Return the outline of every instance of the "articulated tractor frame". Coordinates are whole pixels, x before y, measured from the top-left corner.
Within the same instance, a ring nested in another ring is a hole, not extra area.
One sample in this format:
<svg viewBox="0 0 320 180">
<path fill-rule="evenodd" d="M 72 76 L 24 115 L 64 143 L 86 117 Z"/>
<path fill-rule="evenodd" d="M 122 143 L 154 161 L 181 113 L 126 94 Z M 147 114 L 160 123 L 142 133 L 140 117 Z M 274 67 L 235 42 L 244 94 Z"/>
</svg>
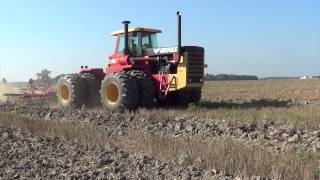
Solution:
<svg viewBox="0 0 320 180">
<path fill-rule="evenodd" d="M 196 46 L 181 46 L 181 15 L 177 11 L 178 29 L 177 47 L 158 47 L 156 35 L 162 31 L 157 29 L 145 28 L 140 27 L 136 28 L 129 28 L 130 21 L 123 21 L 124 29 L 111 33 L 111 35 L 116 37 L 116 43 L 114 53 L 109 56 L 107 68 L 90 68 L 87 66 L 81 66 L 80 73 L 72 74 L 67 74 L 60 79 L 57 85 L 57 96 L 59 104 L 61 108 L 78 108 L 84 105 L 89 106 L 94 106 L 101 103 L 105 108 L 111 111 L 121 111 L 125 109 L 134 109 L 138 107 L 152 107 L 156 104 L 186 105 L 189 103 L 198 103 L 201 97 L 201 89 L 203 85 L 204 68 L 207 66 L 204 63 L 204 48 Z"/>
</svg>

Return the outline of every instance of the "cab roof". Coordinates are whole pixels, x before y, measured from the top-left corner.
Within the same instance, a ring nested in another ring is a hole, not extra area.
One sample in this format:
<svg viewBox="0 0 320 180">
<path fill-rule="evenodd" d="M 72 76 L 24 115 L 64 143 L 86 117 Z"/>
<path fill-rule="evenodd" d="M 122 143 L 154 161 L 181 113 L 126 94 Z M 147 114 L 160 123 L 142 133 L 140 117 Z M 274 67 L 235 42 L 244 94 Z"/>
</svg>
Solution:
<svg viewBox="0 0 320 180">
<path fill-rule="evenodd" d="M 128 32 L 142 32 L 157 33 L 161 33 L 161 30 L 157 29 L 147 28 L 139 27 L 135 27 L 137 28 L 130 28 L 129 27 Z M 121 30 L 115 31 L 111 33 L 112 36 L 116 36 L 120 35 L 124 33 L 124 31 L 122 28 Z"/>
</svg>

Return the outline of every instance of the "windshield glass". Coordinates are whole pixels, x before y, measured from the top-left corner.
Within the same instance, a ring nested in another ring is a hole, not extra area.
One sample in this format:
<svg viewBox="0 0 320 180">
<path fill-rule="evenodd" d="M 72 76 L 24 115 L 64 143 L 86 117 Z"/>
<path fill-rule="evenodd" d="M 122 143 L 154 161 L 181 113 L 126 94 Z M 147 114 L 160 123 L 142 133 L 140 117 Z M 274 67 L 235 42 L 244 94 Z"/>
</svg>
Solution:
<svg viewBox="0 0 320 180">
<path fill-rule="evenodd" d="M 151 34 L 149 33 L 143 33 L 141 34 L 142 40 L 142 49 L 151 48 L 155 48 L 159 47 L 157 45 L 157 38 L 156 33 Z"/>
<path fill-rule="evenodd" d="M 157 39 L 156 33 L 140 32 L 138 32 L 128 33 L 129 37 L 129 46 L 130 52 L 132 56 L 142 56 L 142 52 L 144 49 L 151 48 L 158 48 Z M 124 44 L 124 34 L 120 35 L 119 40 L 118 54 L 123 54 Z"/>
<path fill-rule="evenodd" d="M 130 53 L 135 56 L 137 56 L 141 54 L 140 51 L 141 53 L 141 46 L 139 46 L 139 38 L 138 33 L 134 32 L 133 33 L 129 33 L 129 45 Z"/>
</svg>

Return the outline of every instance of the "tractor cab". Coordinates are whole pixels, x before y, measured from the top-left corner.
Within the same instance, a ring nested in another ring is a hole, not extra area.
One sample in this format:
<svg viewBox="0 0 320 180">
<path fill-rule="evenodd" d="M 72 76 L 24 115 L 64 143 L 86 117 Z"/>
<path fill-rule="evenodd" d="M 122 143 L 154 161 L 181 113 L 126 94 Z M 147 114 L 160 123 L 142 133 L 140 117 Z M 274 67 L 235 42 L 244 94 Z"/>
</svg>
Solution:
<svg viewBox="0 0 320 180">
<path fill-rule="evenodd" d="M 144 50 L 152 48 L 158 48 L 157 39 L 157 33 L 161 33 L 161 30 L 156 29 L 144 28 L 139 27 L 137 28 L 132 28 L 128 29 L 128 47 L 129 51 L 128 55 L 137 57 L 141 56 L 144 56 Z M 126 50 L 125 43 L 125 35 L 124 30 L 120 30 L 111 33 L 112 36 L 116 36 L 117 40 L 115 50 L 115 54 L 122 55 L 127 53 L 123 52 Z"/>
</svg>

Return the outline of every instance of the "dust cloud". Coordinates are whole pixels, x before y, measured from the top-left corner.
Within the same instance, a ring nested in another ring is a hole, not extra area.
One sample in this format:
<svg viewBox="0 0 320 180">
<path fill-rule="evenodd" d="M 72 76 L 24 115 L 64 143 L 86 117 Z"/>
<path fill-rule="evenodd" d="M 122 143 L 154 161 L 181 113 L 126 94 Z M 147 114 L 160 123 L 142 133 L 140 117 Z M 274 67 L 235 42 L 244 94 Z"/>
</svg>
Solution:
<svg viewBox="0 0 320 180">
<path fill-rule="evenodd" d="M 7 101 L 7 97 L 4 96 L 4 94 L 9 93 L 21 93 L 21 91 L 19 87 L 14 85 L 6 84 L 4 84 L 0 83 L 0 102 L 4 102 Z"/>
</svg>

